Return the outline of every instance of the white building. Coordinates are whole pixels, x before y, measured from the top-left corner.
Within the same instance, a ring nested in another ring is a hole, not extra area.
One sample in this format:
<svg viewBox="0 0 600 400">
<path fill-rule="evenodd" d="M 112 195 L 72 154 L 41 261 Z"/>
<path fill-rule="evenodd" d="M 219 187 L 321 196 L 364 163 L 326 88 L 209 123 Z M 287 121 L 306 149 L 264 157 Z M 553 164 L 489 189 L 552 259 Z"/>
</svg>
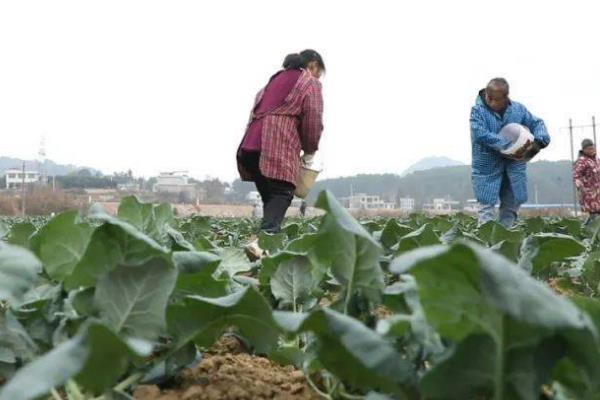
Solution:
<svg viewBox="0 0 600 400">
<path fill-rule="evenodd" d="M 191 190 L 195 191 L 195 185 L 190 183 L 189 182 L 189 177 L 185 171 L 178 171 L 174 172 L 161 172 L 157 178 L 157 181 L 152 189 L 156 192 L 163 193 L 179 193 L 183 191 L 187 191 Z"/>
<path fill-rule="evenodd" d="M 10 169 L 6 171 L 5 176 L 6 185 L 6 189 L 20 189 L 24 179 L 26 186 L 27 184 L 38 183 L 40 180 L 40 176 L 39 172 L 35 171 L 25 171 L 25 176 L 23 176 L 23 170 L 14 168 L 16 169 Z"/>
<path fill-rule="evenodd" d="M 120 191 L 127 192 L 139 192 L 141 188 L 140 189 L 140 184 L 136 182 L 129 182 L 127 183 L 122 183 L 117 185 L 117 189 Z"/>
<path fill-rule="evenodd" d="M 246 200 L 251 204 L 262 203 L 262 200 L 260 195 L 258 191 L 250 191 L 246 196 Z"/>
<path fill-rule="evenodd" d="M 406 212 L 411 212 L 415 210 L 415 199 L 413 198 L 400 198 L 399 201 L 400 202 L 399 207 L 401 211 Z"/>
<path fill-rule="evenodd" d="M 363 193 L 359 193 L 349 197 L 345 199 L 345 201 L 347 208 L 355 210 L 357 209 L 368 210 L 387 210 L 395 208 L 395 203 L 391 202 L 386 202 L 377 195 L 370 195 Z"/>
<path fill-rule="evenodd" d="M 200 193 L 197 189 L 195 184 L 189 182 L 189 176 L 187 175 L 187 171 L 176 171 L 172 172 L 161 172 L 157 178 L 157 182 L 153 185 L 153 192 L 160 193 L 173 194 L 185 197 L 187 201 L 199 200 Z"/>
<path fill-rule="evenodd" d="M 461 202 L 453 200 L 449 198 L 438 198 L 433 200 L 433 203 L 431 209 L 435 211 L 442 211 L 447 212 L 455 210 L 457 210 Z"/>
</svg>

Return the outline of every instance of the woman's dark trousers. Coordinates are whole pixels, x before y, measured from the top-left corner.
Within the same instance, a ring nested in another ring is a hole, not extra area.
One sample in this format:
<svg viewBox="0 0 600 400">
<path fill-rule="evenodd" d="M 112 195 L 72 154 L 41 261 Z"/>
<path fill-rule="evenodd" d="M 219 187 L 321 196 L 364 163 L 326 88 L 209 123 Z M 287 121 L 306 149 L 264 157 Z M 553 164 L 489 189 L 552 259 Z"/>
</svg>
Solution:
<svg viewBox="0 0 600 400">
<path fill-rule="evenodd" d="M 261 230 L 269 233 L 276 233 L 280 232 L 282 223 L 286 213 L 294 197 L 295 186 L 291 183 L 266 177 L 261 172 L 259 166 L 260 156 L 260 152 L 242 152 L 241 160 L 245 169 L 252 174 L 257 189 L 262 199 L 263 205 L 263 218 L 261 226 Z"/>
</svg>

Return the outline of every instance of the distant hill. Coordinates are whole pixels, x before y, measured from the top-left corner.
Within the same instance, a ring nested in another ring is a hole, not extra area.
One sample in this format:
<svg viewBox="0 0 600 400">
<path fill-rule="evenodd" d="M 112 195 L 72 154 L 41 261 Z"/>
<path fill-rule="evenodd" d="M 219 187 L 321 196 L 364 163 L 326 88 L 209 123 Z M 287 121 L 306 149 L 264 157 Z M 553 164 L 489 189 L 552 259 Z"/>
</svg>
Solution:
<svg viewBox="0 0 600 400">
<path fill-rule="evenodd" d="M 408 168 L 400 175 L 403 176 L 419 171 L 424 171 L 432 169 L 446 167 L 461 166 L 466 165 L 459 161 L 453 160 L 447 157 L 428 157 L 419 161 Z"/>
<path fill-rule="evenodd" d="M 377 174 L 361 175 L 318 181 L 315 185 L 308 200 L 312 202 L 321 190 L 328 189 L 338 198 L 349 196 L 351 192 L 359 192 L 378 195 L 389 201 L 396 201 L 400 197 L 411 197 L 415 199 L 417 206 L 430 202 L 435 198 L 449 196 L 463 204 L 469 199 L 473 198 L 470 171 L 470 166 L 464 165 L 419 171 L 403 176 L 392 174 Z M 529 202 L 533 204 L 536 200 L 536 191 L 538 203 L 571 203 L 573 198 L 570 161 L 539 161 L 530 164 L 528 170 Z"/>
<path fill-rule="evenodd" d="M 13 168 L 21 168 L 24 160 L 28 170 L 43 170 L 48 175 L 62 176 L 71 174 L 71 173 L 85 169 L 89 170 L 92 175 L 102 175 L 101 172 L 92 168 L 77 166 L 69 164 L 65 165 L 56 163 L 50 160 L 45 160 L 45 162 L 41 164 L 35 160 L 25 160 L 10 157 L 0 156 L 0 175 L 4 175 L 6 170 Z"/>
</svg>

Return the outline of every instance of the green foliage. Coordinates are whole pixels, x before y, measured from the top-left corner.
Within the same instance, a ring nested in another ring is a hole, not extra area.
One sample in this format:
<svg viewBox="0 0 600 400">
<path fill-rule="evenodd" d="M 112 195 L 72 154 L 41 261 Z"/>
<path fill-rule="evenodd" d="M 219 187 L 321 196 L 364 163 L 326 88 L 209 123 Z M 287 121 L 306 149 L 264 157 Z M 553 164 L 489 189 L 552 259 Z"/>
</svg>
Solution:
<svg viewBox="0 0 600 400">
<path fill-rule="evenodd" d="M 253 345 L 257 351 L 264 354 L 273 350 L 277 344 L 279 329 L 273 319 L 271 308 L 264 298 L 253 289 L 247 288 L 228 296 L 219 298 L 209 298 L 197 296 L 188 296 L 183 304 L 174 305 L 169 307 L 168 316 L 169 326 L 177 341 L 178 347 L 183 347 L 188 341 L 193 340 L 200 348 L 208 348 L 231 326 L 236 326 L 239 330 Z"/>
<path fill-rule="evenodd" d="M 542 384 L 546 383 L 559 360 L 567 357 L 590 378 L 599 372 L 600 350 L 598 346 L 598 333 L 590 318 L 572 303 L 558 296 L 510 262 L 488 250 L 472 245 L 459 244 L 449 247 L 433 247 L 420 249 L 394 260 L 391 270 L 397 273 L 409 273 L 415 276 L 419 289 L 419 296 L 428 320 L 441 336 L 455 342 L 456 346 L 445 359 L 427 373 L 421 382 L 421 391 L 429 398 L 468 398 L 479 395 L 502 399 L 506 398 L 537 399 Z"/>
<path fill-rule="evenodd" d="M 31 252 L 24 248 L 0 242 L 0 300 L 15 301 L 22 297 L 29 288 L 32 287 L 37 279 L 37 275 L 41 272 L 42 264 Z"/>
<path fill-rule="evenodd" d="M 242 247 L 252 239 L 257 225 L 249 219 L 217 219 L 199 216 L 176 218 L 170 206 L 145 204 L 132 196 L 123 200 L 116 217 L 94 206 L 86 217 L 73 210 L 49 218 L 2 218 L 0 222 L 0 368 L 0 400 L 46 398 L 53 389 L 79 400 L 131 395 L 131 384 L 141 377 L 168 380 L 226 333 L 238 335 L 252 352 L 300 368 L 325 398 L 414 399 L 572 399 L 600 399 L 600 350 L 600 243 L 594 230 L 583 230 L 580 219 L 538 218 L 526 220 L 510 231 L 493 222 L 478 227 L 475 218 L 460 214 L 447 217 L 376 218 L 357 222 L 329 192 L 323 192 L 316 204 L 327 213 L 322 218 L 290 220 L 279 235 L 259 234 L 258 241 L 269 255 L 251 263 Z"/>
<path fill-rule="evenodd" d="M 402 358 L 392 345 L 377 333 L 369 329 L 357 320 L 329 309 L 316 310 L 310 314 L 299 314 L 279 312 L 275 313 L 276 320 L 281 327 L 288 332 L 297 333 L 308 331 L 314 334 L 317 339 L 317 348 L 316 353 L 323 366 L 336 375 L 351 383 L 354 387 L 364 389 L 378 388 L 387 392 L 403 395 L 403 385 L 408 383 L 414 378 L 412 366 Z"/>
<path fill-rule="evenodd" d="M 77 211 L 69 211 L 58 215 L 52 219 L 37 232 L 31 239 L 31 248 L 43 263 L 46 274 L 52 279 L 60 282 L 72 274 L 73 270 L 83 256 L 91 236 L 93 229 L 88 223 L 82 221 Z"/>
<path fill-rule="evenodd" d="M 318 199 L 317 206 L 328 212 L 323 219 L 316 243 L 316 250 L 320 263 L 331 265 L 331 274 L 344 288 L 343 308 L 347 314 L 349 310 L 351 298 L 358 292 L 371 297 L 381 292 L 383 288 L 383 273 L 379 263 L 379 258 L 383 252 L 381 246 L 335 199 L 329 192 L 323 192 Z"/>
</svg>

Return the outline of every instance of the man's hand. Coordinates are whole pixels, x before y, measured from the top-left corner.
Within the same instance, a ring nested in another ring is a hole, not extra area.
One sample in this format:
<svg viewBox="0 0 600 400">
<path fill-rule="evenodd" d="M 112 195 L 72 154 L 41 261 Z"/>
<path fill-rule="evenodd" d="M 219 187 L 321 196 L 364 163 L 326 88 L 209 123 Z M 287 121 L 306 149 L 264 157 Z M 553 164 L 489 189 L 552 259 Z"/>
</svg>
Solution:
<svg viewBox="0 0 600 400">
<path fill-rule="evenodd" d="M 522 160 L 529 149 L 532 147 L 533 143 L 530 139 L 511 157 L 517 160 Z"/>
</svg>

